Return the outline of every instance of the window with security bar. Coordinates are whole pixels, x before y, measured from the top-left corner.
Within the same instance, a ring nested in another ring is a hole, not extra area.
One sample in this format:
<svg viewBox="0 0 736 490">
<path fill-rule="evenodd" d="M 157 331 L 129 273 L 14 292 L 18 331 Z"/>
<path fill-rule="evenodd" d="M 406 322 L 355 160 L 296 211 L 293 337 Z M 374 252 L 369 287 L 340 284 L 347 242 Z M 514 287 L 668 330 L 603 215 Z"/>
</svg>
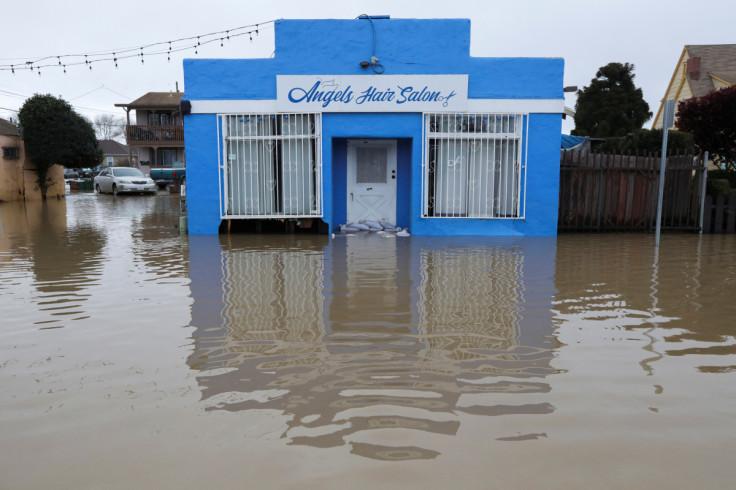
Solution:
<svg viewBox="0 0 736 490">
<path fill-rule="evenodd" d="M 524 201 L 523 197 L 526 166 L 523 160 L 522 138 L 528 118 L 521 114 L 455 113 L 425 114 L 425 162 L 423 176 L 423 217 L 443 218 L 524 218 Z"/>
<path fill-rule="evenodd" d="M 221 191 L 221 217 L 226 218 L 270 218 L 322 216 L 321 189 L 320 114 L 251 114 L 247 115 L 220 115 L 222 136 Z"/>
</svg>

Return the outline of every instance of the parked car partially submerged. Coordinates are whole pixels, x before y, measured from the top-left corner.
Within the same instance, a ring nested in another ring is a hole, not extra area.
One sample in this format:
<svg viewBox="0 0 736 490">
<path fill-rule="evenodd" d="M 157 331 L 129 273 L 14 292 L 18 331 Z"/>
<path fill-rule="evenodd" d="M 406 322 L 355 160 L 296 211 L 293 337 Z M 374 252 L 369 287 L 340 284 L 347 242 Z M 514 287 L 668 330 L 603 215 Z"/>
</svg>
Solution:
<svg viewBox="0 0 736 490">
<path fill-rule="evenodd" d="M 64 179 L 75 179 L 80 178 L 78 174 L 75 170 L 67 168 L 64 168 Z"/>
<path fill-rule="evenodd" d="M 103 169 L 98 175 L 94 177 L 94 190 L 98 193 L 111 193 L 115 195 L 122 193 L 146 193 L 155 194 L 157 187 L 154 181 L 142 173 L 139 169 L 130 167 L 109 167 Z"/>
</svg>

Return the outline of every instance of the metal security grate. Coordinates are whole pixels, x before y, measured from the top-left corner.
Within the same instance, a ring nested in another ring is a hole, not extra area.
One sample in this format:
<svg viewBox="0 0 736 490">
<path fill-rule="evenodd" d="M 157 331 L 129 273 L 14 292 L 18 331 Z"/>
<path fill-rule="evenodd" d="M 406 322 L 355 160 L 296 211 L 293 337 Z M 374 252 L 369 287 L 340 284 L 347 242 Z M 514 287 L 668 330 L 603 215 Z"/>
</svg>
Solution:
<svg viewBox="0 0 736 490">
<path fill-rule="evenodd" d="M 221 218 L 228 219 L 302 217 L 322 217 L 321 187 L 320 114 L 251 114 L 246 115 L 221 115 L 219 127 L 221 132 L 220 187 Z"/>
<path fill-rule="evenodd" d="M 424 125 L 425 143 L 423 177 L 423 216 L 442 218 L 524 218 L 523 194 L 525 186 L 526 166 L 523 160 L 522 139 L 529 118 L 521 114 L 457 113 L 425 114 Z"/>
</svg>

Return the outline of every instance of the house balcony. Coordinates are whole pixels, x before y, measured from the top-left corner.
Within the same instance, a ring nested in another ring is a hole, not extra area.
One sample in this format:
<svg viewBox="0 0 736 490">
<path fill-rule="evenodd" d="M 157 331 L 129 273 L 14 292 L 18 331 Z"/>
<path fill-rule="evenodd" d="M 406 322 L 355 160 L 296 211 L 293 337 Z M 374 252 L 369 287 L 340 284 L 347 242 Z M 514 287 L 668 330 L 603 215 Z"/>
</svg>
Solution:
<svg viewBox="0 0 736 490">
<path fill-rule="evenodd" d="M 129 125 L 126 129 L 127 143 L 132 146 L 165 147 L 184 147 L 184 133 L 183 126 L 140 125 Z"/>
</svg>

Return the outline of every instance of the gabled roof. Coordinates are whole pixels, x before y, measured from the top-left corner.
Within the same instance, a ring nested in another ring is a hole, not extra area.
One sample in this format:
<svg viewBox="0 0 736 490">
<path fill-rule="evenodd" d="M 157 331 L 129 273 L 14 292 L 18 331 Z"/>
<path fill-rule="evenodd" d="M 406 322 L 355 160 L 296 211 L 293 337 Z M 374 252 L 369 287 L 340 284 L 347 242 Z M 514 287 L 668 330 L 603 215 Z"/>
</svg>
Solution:
<svg viewBox="0 0 736 490">
<path fill-rule="evenodd" d="M 0 118 L 0 135 L 14 136 L 18 136 L 19 130 L 15 125 L 4 119 Z"/>
<path fill-rule="evenodd" d="M 174 110 L 179 108 L 181 99 L 184 94 L 181 92 L 150 92 L 129 103 L 123 103 L 115 104 L 116 107 L 125 107 L 129 109 L 149 109 L 153 110 L 164 109 Z"/>
<path fill-rule="evenodd" d="M 692 97 L 701 97 L 720 88 L 736 84 L 736 44 L 714 44 L 712 45 L 685 45 L 680 55 L 671 78 L 652 123 L 652 129 L 661 128 L 664 102 L 667 97 L 679 101 Z"/>
<path fill-rule="evenodd" d="M 688 80 L 693 96 L 700 97 L 712 92 L 716 88 L 712 76 L 714 76 L 730 84 L 736 83 L 736 44 L 721 44 L 717 45 L 687 45 L 685 46 L 690 58 L 700 58 L 700 75 L 698 80 L 688 75 Z"/>
<path fill-rule="evenodd" d="M 128 147 L 114 140 L 99 140 L 98 142 L 105 156 L 113 156 L 117 155 L 126 156 L 128 155 Z"/>
</svg>

